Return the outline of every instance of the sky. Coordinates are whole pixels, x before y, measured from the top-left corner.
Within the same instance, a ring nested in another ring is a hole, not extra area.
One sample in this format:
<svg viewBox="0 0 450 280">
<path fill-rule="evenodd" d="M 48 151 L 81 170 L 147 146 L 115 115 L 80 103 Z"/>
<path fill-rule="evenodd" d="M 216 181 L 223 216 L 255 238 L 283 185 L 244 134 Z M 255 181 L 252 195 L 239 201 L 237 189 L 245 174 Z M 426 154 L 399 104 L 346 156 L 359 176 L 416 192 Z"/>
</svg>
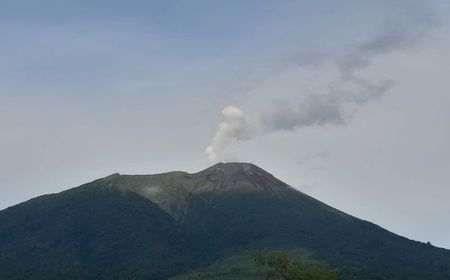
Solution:
<svg viewBox="0 0 450 280">
<path fill-rule="evenodd" d="M 178 170 L 197 172 L 218 161 L 242 161 L 256 164 L 292 186 L 336 208 L 412 239 L 450 248 L 450 185 L 450 78 L 450 3 L 445 0 L 418 1 L 414 0 L 270 1 L 122 1 L 5 0 L 0 2 L 0 210 L 42 194 L 58 192 L 116 172 L 124 174 L 147 174 Z"/>
</svg>

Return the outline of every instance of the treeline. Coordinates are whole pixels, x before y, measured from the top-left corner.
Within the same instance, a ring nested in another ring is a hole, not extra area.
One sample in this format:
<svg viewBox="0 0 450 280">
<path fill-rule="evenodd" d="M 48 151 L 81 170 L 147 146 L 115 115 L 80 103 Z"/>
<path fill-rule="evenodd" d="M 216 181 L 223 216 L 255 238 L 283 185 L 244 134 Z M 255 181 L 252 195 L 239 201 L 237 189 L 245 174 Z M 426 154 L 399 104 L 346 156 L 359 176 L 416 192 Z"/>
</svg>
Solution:
<svg viewBox="0 0 450 280">
<path fill-rule="evenodd" d="M 264 270 L 264 274 L 261 279 L 274 280 L 280 279 L 283 280 L 338 280 L 338 271 L 334 269 L 331 269 L 322 264 L 307 262 L 294 259 L 284 252 L 261 252 L 253 255 L 253 259 L 255 264 Z M 208 278 L 201 274 L 187 278 L 187 280 L 208 280 Z"/>
</svg>

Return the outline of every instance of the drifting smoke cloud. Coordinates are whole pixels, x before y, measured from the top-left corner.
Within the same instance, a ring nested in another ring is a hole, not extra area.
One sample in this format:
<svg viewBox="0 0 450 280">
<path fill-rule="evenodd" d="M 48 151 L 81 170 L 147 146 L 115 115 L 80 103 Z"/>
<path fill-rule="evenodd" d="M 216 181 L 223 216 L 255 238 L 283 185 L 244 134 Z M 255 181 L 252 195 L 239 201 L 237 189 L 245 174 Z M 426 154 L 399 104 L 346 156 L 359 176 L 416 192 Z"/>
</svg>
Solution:
<svg viewBox="0 0 450 280">
<path fill-rule="evenodd" d="M 260 120 L 265 133 L 281 130 L 293 130 L 302 127 L 313 126 L 336 125 L 343 125 L 348 123 L 354 116 L 357 109 L 368 102 L 381 98 L 393 85 L 393 81 L 388 80 L 377 83 L 372 83 L 365 79 L 352 76 L 339 81 L 337 85 L 330 85 L 326 94 L 312 94 L 307 96 L 302 100 L 295 103 L 289 100 L 279 102 L 272 107 L 270 111 L 265 113 L 260 116 Z"/>
<path fill-rule="evenodd" d="M 264 134 L 282 130 L 293 130 L 302 127 L 332 125 L 344 125 L 351 121 L 358 109 L 367 103 L 380 98 L 393 86 L 393 80 L 373 81 L 358 75 L 358 71 L 368 68 L 374 58 L 407 48 L 423 37 L 431 25 L 430 21 L 425 20 L 415 24 L 408 23 L 403 25 L 397 23 L 386 25 L 377 36 L 353 48 L 350 52 L 338 57 L 324 57 L 324 60 L 330 62 L 336 67 L 338 76 L 337 80 L 329 83 L 326 91 L 319 93 L 309 94 L 301 100 L 283 100 L 275 104 L 269 111 L 261 113 L 257 116 L 257 121 L 249 121 L 243 110 L 234 106 L 228 106 L 222 111 L 223 119 L 219 126 L 212 143 L 207 149 L 207 154 L 209 162 L 226 161 L 225 151 L 232 141 L 248 139 Z"/>
</svg>

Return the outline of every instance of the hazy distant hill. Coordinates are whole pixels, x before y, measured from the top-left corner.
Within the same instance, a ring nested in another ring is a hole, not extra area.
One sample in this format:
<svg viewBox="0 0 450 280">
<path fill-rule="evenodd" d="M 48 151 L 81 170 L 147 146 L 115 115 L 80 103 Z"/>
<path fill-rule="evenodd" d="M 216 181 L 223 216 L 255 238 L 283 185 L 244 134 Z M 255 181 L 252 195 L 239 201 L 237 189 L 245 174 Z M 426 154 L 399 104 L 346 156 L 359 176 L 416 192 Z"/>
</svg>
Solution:
<svg viewBox="0 0 450 280">
<path fill-rule="evenodd" d="M 407 239 L 389 232 L 373 224 L 353 217 L 326 205 L 292 188 L 256 166 L 245 163 L 220 163 L 198 173 L 175 172 L 153 175 L 123 175 L 115 174 L 57 194 L 45 195 L 0 211 L 0 279 L 163 279 L 192 271 L 199 270 L 233 256 L 260 249 L 302 250 L 312 253 L 315 259 L 323 260 L 343 270 L 346 279 L 381 276 L 385 279 L 450 279 L 450 251 Z"/>
</svg>

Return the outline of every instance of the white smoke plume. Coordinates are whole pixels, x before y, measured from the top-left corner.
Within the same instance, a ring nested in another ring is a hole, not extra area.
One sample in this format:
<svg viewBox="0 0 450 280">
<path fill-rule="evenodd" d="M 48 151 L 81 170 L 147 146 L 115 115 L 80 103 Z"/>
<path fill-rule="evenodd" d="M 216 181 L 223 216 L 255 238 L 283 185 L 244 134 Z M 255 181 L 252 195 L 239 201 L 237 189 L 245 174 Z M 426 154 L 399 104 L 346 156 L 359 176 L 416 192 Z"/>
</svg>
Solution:
<svg viewBox="0 0 450 280">
<path fill-rule="evenodd" d="M 242 110 L 234 106 L 226 106 L 222 111 L 222 121 L 219 123 L 218 128 L 211 144 L 206 148 L 207 157 L 208 161 L 214 163 L 227 157 L 224 153 L 226 148 L 231 142 L 233 139 L 237 140 L 241 140 L 245 139 L 249 137 L 248 130 L 249 126 L 244 113 Z"/>
<path fill-rule="evenodd" d="M 393 24 L 384 26 L 376 36 L 354 47 L 348 52 L 340 56 L 324 56 L 322 61 L 333 65 L 337 73 L 337 78 L 332 81 L 327 82 L 326 90 L 279 101 L 266 112 L 258 112 L 254 118 L 257 121 L 249 121 L 247 117 L 242 110 L 235 106 L 228 106 L 222 111 L 223 119 L 218 128 L 211 145 L 206 149 L 209 162 L 227 161 L 226 150 L 233 139 L 238 141 L 252 138 L 256 136 L 281 130 L 292 130 L 309 126 L 344 125 L 351 121 L 360 107 L 371 101 L 379 99 L 390 90 L 394 82 L 388 79 L 380 81 L 373 81 L 361 75 L 360 71 L 369 68 L 374 58 L 410 47 L 422 37 L 432 24 L 426 21 L 418 24 Z"/>
</svg>

